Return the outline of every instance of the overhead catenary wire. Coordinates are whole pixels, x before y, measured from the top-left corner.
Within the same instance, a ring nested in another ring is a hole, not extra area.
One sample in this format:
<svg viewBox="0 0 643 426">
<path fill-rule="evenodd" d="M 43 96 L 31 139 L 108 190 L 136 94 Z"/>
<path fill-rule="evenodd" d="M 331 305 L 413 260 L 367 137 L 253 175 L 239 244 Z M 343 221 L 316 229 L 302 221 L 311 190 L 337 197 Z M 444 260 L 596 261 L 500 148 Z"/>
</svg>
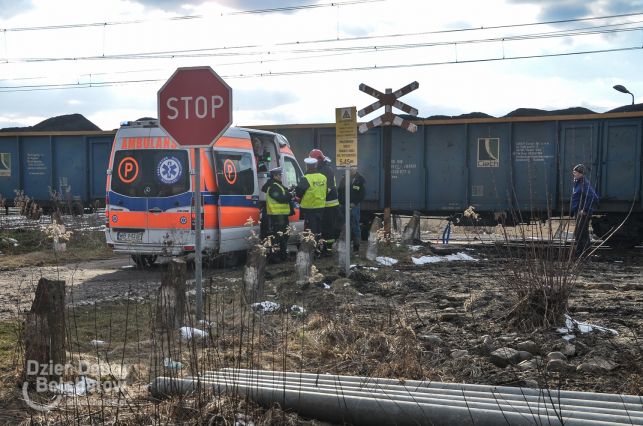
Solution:
<svg viewBox="0 0 643 426">
<path fill-rule="evenodd" d="M 383 63 L 375 60 L 366 65 L 308 69 L 272 70 L 258 72 L 249 68 L 249 72 L 239 73 L 232 72 L 223 76 L 229 78 L 260 78 L 272 76 L 302 75 L 326 73 L 390 69 L 509 60 L 529 59 L 615 52 L 634 50 L 641 46 L 634 46 L 561 52 L 544 53 L 529 55 L 505 55 L 505 42 L 609 34 L 643 30 L 642 26 L 631 27 L 643 21 L 632 21 L 585 27 L 542 32 L 460 40 L 454 39 L 450 40 L 374 45 L 345 45 L 347 41 L 462 31 L 508 28 L 556 23 L 566 23 L 642 15 L 643 13 L 624 14 L 531 23 L 432 31 L 417 33 L 395 34 L 326 40 L 292 41 L 273 44 L 275 48 L 271 50 L 254 50 L 260 45 L 252 44 L 224 47 L 215 47 L 196 49 L 184 49 L 149 52 L 139 52 L 88 56 L 29 58 L 5 58 L 0 65 L 19 62 L 104 61 L 109 60 L 188 59 L 213 57 L 222 58 L 248 57 L 241 61 L 229 61 L 217 63 L 216 68 L 231 66 L 304 61 L 312 59 L 325 59 L 342 55 L 367 54 L 451 45 L 455 46 L 479 43 L 494 43 L 501 42 L 503 46 L 503 54 L 499 57 L 463 59 L 457 57 L 453 60 L 407 63 Z M 79 79 L 72 83 L 46 83 L 35 85 L 0 85 L 0 92 L 9 92 L 103 87 L 119 85 L 144 84 L 163 81 L 163 78 L 143 78 L 141 79 L 110 80 L 83 82 Z M 123 72 L 102 72 L 98 73 L 85 72 L 81 75 L 88 76 L 118 74 Z M 6 82 L 25 80 L 24 76 L 15 79 L 7 78 L 0 80 Z M 315 43 L 330 43 L 334 45 L 317 47 L 311 46 Z M 130 74 L 142 70 L 130 70 Z M 293 49 L 282 49 L 291 45 Z M 336 3 L 340 5 L 349 3 Z"/>
<path fill-rule="evenodd" d="M 339 72 L 348 72 L 393 69 L 447 65 L 465 64 L 542 58 L 604 53 L 642 50 L 643 46 L 631 46 L 622 48 L 606 49 L 531 55 L 523 55 L 510 57 L 506 56 L 480 59 L 425 62 L 403 64 L 375 65 L 355 67 L 316 69 L 259 73 L 229 74 L 230 75 L 220 74 L 225 79 L 271 77 L 328 73 Z M 155 78 L 153 79 L 127 80 L 98 82 L 50 84 L 14 86 L 0 86 L 0 93 L 26 91 L 95 88 L 122 85 L 155 83 L 166 81 L 166 78 Z"/>
</svg>

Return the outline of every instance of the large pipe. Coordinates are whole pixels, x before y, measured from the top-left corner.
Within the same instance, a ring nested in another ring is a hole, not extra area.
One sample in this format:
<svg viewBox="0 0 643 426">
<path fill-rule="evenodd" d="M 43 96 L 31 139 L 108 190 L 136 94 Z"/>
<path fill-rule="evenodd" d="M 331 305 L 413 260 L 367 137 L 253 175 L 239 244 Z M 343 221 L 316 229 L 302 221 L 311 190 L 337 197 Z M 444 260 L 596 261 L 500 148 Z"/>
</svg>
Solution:
<svg viewBox="0 0 643 426">
<path fill-rule="evenodd" d="M 475 401 L 492 399 L 495 403 L 515 404 L 544 403 L 555 404 L 556 407 L 583 407 L 589 411 L 602 409 L 606 412 L 613 411 L 615 415 L 625 410 L 631 410 L 635 411 L 641 407 L 641 403 L 606 401 L 598 401 L 576 398 L 559 398 L 556 391 L 543 391 L 539 395 L 514 393 L 503 393 L 497 389 L 492 392 L 473 391 L 465 389 L 420 388 L 403 385 L 381 385 L 372 383 L 354 383 L 335 380 L 334 376 L 320 376 L 319 379 L 304 378 L 286 382 L 288 386 L 304 389 L 314 389 L 319 392 L 329 391 L 336 393 L 338 389 L 344 393 L 351 392 L 367 392 L 371 394 L 380 394 L 384 397 L 393 399 L 398 398 L 412 398 L 416 400 L 423 398 L 441 399 L 455 397 Z M 271 386 L 279 386 L 285 382 L 280 378 L 261 376 L 248 376 L 211 372 L 205 372 L 201 379 L 205 382 L 219 381 L 226 381 L 231 383 L 244 382 L 250 385 Z M 512 390 L 516 388 L 506 388 Z"/>
<path fill-rule="evenodd" d="M 352 382 L 364 384 L 374 384 L 382 386 L 385 384 L 400 385 L 406 388 L 415 390 L 423 388 L 468 390 L 494 393 L 495 392 L 522 395 L 541 395 L 545 394 L 554 398 L 576 398 L 597 401 L 629 402 L 636 404 L 640 407 L 643 402 L 643 396 L 570 391 L 551 389 L 541 389 L 501 386 L 473 384 L 448 383 L 423 380 L 405 380 L 359 376 L 354 376 L 296 372 L 289 372 L 228 368 L 224 368 L 219 371 L 234 375 L 242 375 L 284 378 L 300 380 L 307 379 L 320 380 L 325 378 L 341 382 Z"/>
<path fill-rule="evenodd" d="M 442 425 L 467 424 L 486 425 L 561 424 L 561 420 L 567 425 L 606 425 L 625 424 L 643 425 L 643 407 L 640 397 L 623 396 L 619 404 L 612 395 L 576 392 L 563 398 L 541 391 L 540 395 L 527 395 L 537 390 L 493 386 L 494 392 L 486 392 L 475 387 L 490 388 L 483 385 L 462 385 L 431 382 L 407 381 L 402 385 L 396 380 L 359 377 L 257 371 L 253 370 L 222 370 L 218 372 L 207 372 L 202 377 L 178 379 L 159 377 L 151 385 L 151 392 L 156 396 L 191 393 L 200 390 L 222 393 L 245 395 L 261 405 L 270 406 L 278 402 L 284 409 L 297 411 L 302 416 L 333 422 L 360 425 L 414 425 L 423 424 Z M 596 404 L 581 396 L 603 395 Z M 504 388 L 512 391 L 503 394 Z"/>
</svg>

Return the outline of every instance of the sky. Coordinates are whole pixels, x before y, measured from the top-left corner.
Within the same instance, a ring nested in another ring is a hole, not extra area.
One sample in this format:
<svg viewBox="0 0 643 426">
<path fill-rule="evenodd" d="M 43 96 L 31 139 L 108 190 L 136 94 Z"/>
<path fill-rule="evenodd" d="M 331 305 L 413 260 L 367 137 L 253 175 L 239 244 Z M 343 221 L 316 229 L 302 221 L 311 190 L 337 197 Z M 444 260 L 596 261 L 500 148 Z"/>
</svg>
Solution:
<svg viewBox="0 0 643 426">
<path fill-rule="evenodd" d="M 631 96 L 612 89 L 617 83 L 625 86 L 636 96 L 643 96 L 643 0 L 340 0 L 336 2 L 307 0 L 55 0 L 0 0 L 0 128 L 33 125 L 51 117 L 78 112 L 104 130 L 116 129 L 122 121 L 157 116 L 157 92 L 178 67 L 209 66 L 233 89 L 233 125 L 334 123 L 336 107 L 356 106 L 359 111 L 376 100 L 358 89 L 361 82 L 382 92 L 389 87 L 394 91 L 416 80 L 420 87 L 400 99 L 418 110 L 418 117 L 483 112 L 499 118 L 518 108 L 559 109 L 581 106 L 600 113 L 632 102 Z M 359 120 L 367 121 L 384 112 L 380 109 Z"/>
</svg>

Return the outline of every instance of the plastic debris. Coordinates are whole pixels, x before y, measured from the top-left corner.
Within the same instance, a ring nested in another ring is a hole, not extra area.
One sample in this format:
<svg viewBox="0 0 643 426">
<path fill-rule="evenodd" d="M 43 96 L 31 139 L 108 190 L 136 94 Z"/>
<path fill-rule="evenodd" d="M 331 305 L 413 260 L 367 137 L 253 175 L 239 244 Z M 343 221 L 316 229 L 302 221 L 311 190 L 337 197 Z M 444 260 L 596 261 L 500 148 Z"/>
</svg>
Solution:
<svg viewBox="0 0 643 426">
<path fill-rule="evenodd" d="M 86 394 L 95 388 L 99 386 L 99 382 L 93 379 L 81 376 L 76 383 L 67 382 L 56 385 L 56 392 L 65 395 L 71 395 L 82 396 Z"/>
<path fill-rule="evenodd" d="M 329 284 L 325 283 L 323 283 L 323 288 L 326 289 L 331 289 L 331 286 Z"/>
<path fill-rule="evenodd" d="M 181 337 L 182 338 L 188 340 L 192 339 L 193 338 L 203 338 L 208 336 L 208 332 L 198 329 L 190 327 L 184 326 L 179 329 Z"/>
<path fill-rule="evenodd" d="M 597 331 L 614 335 L 618 335 L 618 331 L 605 327 L 577 321 L 570 317 L 569 315 L 565 314 L 565 329 L 569 332 L 577 330 L 582 333 L 589 333 L 593 331 Z"/>
<path fill-rule="evenodd" d="M 172 359 L 167 357 L 163 359 L 163 363 L 164 367 L 171 370 L 176 370 L 181 369 L 183 368 L 183 364 L 181 362 L 172 360 Z"/>
</svg>

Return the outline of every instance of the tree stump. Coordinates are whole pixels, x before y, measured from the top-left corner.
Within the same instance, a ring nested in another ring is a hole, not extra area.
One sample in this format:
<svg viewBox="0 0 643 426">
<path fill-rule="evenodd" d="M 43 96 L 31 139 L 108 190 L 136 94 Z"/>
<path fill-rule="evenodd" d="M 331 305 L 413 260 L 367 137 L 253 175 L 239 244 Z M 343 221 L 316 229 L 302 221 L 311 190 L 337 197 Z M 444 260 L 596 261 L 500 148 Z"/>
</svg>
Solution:
<svg viewBox="0 0 643 426">
<path fill-rule="evenodd" d="M 156 325 L 159 330 L 177 330 L 184 325 L 187 304 L 186 299 L 186 264 L 184 260 L 174 258 L 169 264 L 166 271 L 162 277 L 161 285 L 158 291 L 156 313 Z"/>
<path fill-rule="evenodd" d="M 402 234 L 402 244 L 410 244 L 416 242 L 420 240 L 420 211 L 414 211 L 412 216 L 410 220 L 407 224 Z"/>
<path fill-rule="evenodd" d="M 38 283 L 31 309 L 27 314 L 25 324 L 24 342 L 25 346 L 25 366 L 24 375 L 26 381 L 33 382 L 39 377 L 47 377 L 48 381 L 57 381 L 64 373 L 66 359 L 65 348 L 65 281 L 52 281 L 42 277 Z M 48 366 L 45 374 L 40 374 L 43 366 Z"/>
<path fill-rule="evenodd" d="M 261 244 L 260 240 L 258 239 L 251 242 L 251 247 L 248 251 L 246 263 L 243 275 L 243 280 L 246 302 L 249 303 L 254 303 L 264 296 L 266 259 L 266 250 Z"/>
<path fill-rule="evenodd" d="M 304 238 L 300 244 L 295 263 L 296 280 L 296 284 L 300 286 L 304 286 L 309 283 L 312 272 L 312 263 L 315 251 L 315 243 L 310 239 Z"/>
<path fill-rule="evenodd" d="M 367 259 L 374 262 L 377 256 L 378 248 L 379 236 L 379 232 L 382 226 L 382 219 L 379 217 L 375 217 L 372 223 L 368 239 L 368 244 L 366 254 Z"/>
</svg>

